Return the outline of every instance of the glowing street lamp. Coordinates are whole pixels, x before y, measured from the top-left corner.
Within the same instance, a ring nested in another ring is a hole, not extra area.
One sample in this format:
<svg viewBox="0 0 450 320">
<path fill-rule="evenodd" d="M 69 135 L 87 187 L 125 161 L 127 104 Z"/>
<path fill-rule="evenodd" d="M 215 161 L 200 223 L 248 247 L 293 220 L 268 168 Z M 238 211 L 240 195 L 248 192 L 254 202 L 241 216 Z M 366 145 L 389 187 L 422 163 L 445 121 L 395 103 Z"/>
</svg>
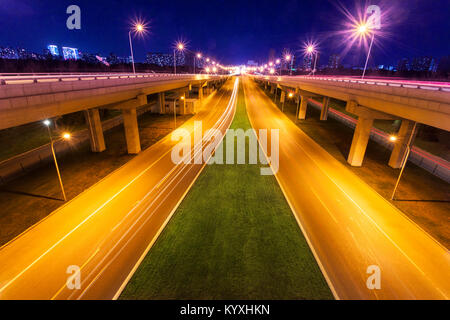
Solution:
<svg viewBox="0 0 450 320">
<path fill-rule="evenodd" d="M 137 73 L 135 71 L 134 57 L 132 44 L 131 33 L 133 31 L 136 33 L 140 33 L 145 32 L 145 28 L 144 24 L 140 23 L 136 23 L 133 28 L 129 32 L 129 41 L 131 54 L 132 62 L 133 74 Z"/>
<path fill-rule="evenodd" d="M 54 146 L 54 142 L 52 136 L 50 127 L 51 123 L 50 120 L 47 119 L 43 121 L 43 124 L 47 127 L 49 135 L 50 140 L 50 144 L 53 157 L 58 177 L 64 201 L 68 201 L 67 200 L 60 172 L 55 152 Z M 71 138 L 71 134 L 67 132 L 64 132 L 62 136 L 63 139 L 68 140 Z"/>
<path fill-rule="evenodd" d="M 314 45 L 312 44 L 311 44 L 307 46 L 306 50 L 307 54 L 308 54 L 313 58 L 314 56 L 314 66 L 312 72 L 313 75 L 315 75 L 317 59 L 317 55 L 318 53 Z"/>
<path fill-rule="evenodd" d="M 361 38 L 365 38 L 370 32 L 372 35 L 366 60 L 365 65 L 363 70 L 362 79 L 364 79 L 365 74 L 374 40 L 375 30 L 381 30 L 381 10 L 379 6 L 375 5 L 371 5 L 367 7 L 366 14 L 370 15 L 366 21 L 361 22 L 355 26 L 355 35 Z"/>
<path fill-rule="evenodd" d="M 292 72 L 293 66 L 294 57 L 289 54 L 286 54 L 285 57 L 285 61 L 288 62 L 290 61 L 291 66 L 290 69 L 290 76 L 292 76 Z"/>
<path fill-rule="evenodd" d="M 182 52 L 183 50 L 184 52 L 185 47 L 184 43 L 180 42 L 179 41 L 176 45 L 176 46 L 173 52 L 174 58 L 174 74 L 178 73 L 176 71 L 176 51 Z"/>
<path fill-rule="evenodd" d="M 194 58 L 194 74 L 196 73 L 196 69 L 197 59 L 201 59 L 202 58 L 202 54 L 201 53 L 197 53 Z"/>
</svg>

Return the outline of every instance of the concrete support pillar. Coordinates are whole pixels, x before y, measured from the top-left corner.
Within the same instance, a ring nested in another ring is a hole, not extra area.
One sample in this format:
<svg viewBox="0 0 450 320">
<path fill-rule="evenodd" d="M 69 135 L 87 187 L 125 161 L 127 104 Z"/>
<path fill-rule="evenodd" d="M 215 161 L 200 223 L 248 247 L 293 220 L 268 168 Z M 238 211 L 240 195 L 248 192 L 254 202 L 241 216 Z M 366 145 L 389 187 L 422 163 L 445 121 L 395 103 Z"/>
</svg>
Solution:
<svg viewBox="0 0 450 320">
<path fill-rule="evenodd" d="M 84 111 L 86 121 L 89 132 L 91 149 L 92 152 L 101 152 L 106 149 L 103 132 L 102 125 L 98 109 L 90 109 Z"/>
<path fill-rule="evenodd" d="M 308 98 L 304 96 L 301 96 L 301 98 L 298 115 L 298 119 L 300 120 L 304 120 L 306 118 L 307 104 Z"/>
<path fill-rule="evenodd" d="M 354 133 L 352 142 L 350 150 L 347 161 L 350 165 L 355 166 L 361 166 L 363 161 L 368 142 L 370 137 L 370 133 L 373 123 L 373 119 L 359 117 L 357 123 Z"/>
<path fill-rule="evenodd" d="M 270 93 L 273 94 L 275 93 L 275 86 L 271 85 L 270 88 Z"/>
<path fill-rule="evenodd" d="M 127 109 L 122 110 L 126 139 L 128 151 L 129 154 L 138 154 L 141 150 L 137 118 L 136 108 L 131 108 Z"/>
<path fill-rule="evenodd" d="M 158 98 L 157 102 L 158 110 L 159 114 L 164 114 L 165 112 L 165 94 L 164 92 L 160 92 L 159 94 L 158 92 Z"/>
<path fill-rule="evenodd" d="M 202 85 L 199 86 L 198 97 L 199 101 L 202 102 L 203 98 L 203 89 Z"/>
<path fill-rule="evenodd" d="M 286 94 L 285 91 L 281 91 L 280 102 L 280 103 L 284 103 L 285 101 Z"/>
<path fill-rule="evenodd" d="M 328 115 L 328 111 L 330 98 L 328 97 L 324 97 L 323 100 L 323 105 L 321 110 L 320 119 L 320 120 L 324 121 L 327 120 Z"/>
<path fill-rule="evenodd" d="M 414 122 L 407 120 L 402 120 L 401 126 L 397 135 L 397 139 L 395 142 L 389 161 L 389 165 L 393 168 L 400 168 L 402 164 L 404 158 L 406 154 L 408 141 L 412 138 L 411 142 L 415 138 L 410 135 L 415 135 L 417 131 L 414 131 Z"/>
</svg>

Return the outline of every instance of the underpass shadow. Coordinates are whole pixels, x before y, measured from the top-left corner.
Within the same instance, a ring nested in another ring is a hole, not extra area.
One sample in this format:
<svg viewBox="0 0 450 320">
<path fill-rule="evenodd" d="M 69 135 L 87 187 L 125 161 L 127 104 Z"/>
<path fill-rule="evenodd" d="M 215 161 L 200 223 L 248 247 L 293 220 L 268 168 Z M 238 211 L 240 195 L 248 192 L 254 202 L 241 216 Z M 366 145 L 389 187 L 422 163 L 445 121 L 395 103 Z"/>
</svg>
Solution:
<svg viewBox="0 0 450 320">
<path fill-rule="evenodd" d="M 4 189 L 5 188 L 0 188 L 0 193 L 6 193 L 20 195 L 32 197 L 45 199 L 52 200 L 60 201 L 64 202 L 64 200 L 62 199 L 49 196 L 42 195 L 25 192 L 21 191 Z"/>
</svg>

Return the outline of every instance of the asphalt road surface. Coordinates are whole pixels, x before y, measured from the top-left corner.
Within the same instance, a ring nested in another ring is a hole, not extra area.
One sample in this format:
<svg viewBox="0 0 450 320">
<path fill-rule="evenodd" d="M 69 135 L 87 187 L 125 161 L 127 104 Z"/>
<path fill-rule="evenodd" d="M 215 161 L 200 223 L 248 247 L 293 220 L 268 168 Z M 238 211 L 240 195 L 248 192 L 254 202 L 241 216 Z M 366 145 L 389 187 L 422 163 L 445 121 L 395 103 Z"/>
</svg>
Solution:
<svg viewBox="0 0 450 320">
<path fill-rule="evenodd" d="M 0 249 L 0 299 L 112 299 L 118 296 L 140 261 L 149 249 L 204 166 L 203 164 L 174 164 L 171 158 L 171 150 L 178 141 L 173 141 L 169 135 L 133 159 L 125 165 L 60 208 L 36 225 Z M 231 123 L 234 115 L 238 88 L 236 78 L 226 82 L 220 91 L 204 100 L 204 108 L 181 127 L 192 133 L 194 129 L 194 121 L 202 121 L 203 133 L 210 128 L 216 128 L 224 133 Z M 70 289 L 76 282 L 73 271 L 80 267 L 80 289 Z M 192 146 L 193 152 L 198 152 L 202 146 L 202 142 Z M 67 286 L 68 279 L 71 286 Z"/>
<path fill-rule="evenodd" d="M 450 295 L 450 257 L 448 251 L 373 189 L 330 155 L 302 131 L 278 109 L 256 84 L 248 77 L 243 78 L 248 115 L 255 130 L 264 129 L 279 129 L 279 148 L 280 155 L 279 170 L 276 176 L 300 226 L 303 231 L 336 298 L 343 299 L 448 299 Z M 374 274 L 370 266 L 379 267 L 381 289 L 369 289 L 366 282 L 370 276 Z"/>
</svg>

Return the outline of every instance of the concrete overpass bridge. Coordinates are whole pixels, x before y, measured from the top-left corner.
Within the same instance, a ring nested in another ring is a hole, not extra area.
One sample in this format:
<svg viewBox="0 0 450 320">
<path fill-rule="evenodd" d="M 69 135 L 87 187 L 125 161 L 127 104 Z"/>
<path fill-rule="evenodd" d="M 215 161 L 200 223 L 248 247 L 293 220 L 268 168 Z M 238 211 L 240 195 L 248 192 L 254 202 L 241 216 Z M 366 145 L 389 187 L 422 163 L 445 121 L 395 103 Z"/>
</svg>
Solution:
<svg viewBox="0 0 450 320">
<path fill-rule="evenodd" d="M 0 130 L 80 111 L 84 111 L 90 133 L 92 151 L 100 152 L 106 149 L 99 112 L 100 107 L 122 110 L 128 151 L 131 155 L 141 152 L 138 128 L 136 109 L 147 105 L 149 95 L 158 93 L 157 105 L 159 113 L 166 113 L 165 92 L 174 91 L 183 99 L 173 103 L 172 107 L 175 113 L 178 105 L 179 112 L 183 113 L 186 107 L 186 98 L 192 89 L 198 91 L 198 100 L 200 104 L 204 94 L 208 94 L 217 86 L 226 80 L 226 76 L 177 74 L 86 74 L 82 75 L 67 74 L 63 75 L 17 75 L 0 77 Z"/>
<path fill-rule="evenodd" d="M 347 101 L 346 111 L 356 115 L 358 119 L 347 161 L 353 166 L 361 166 L 370 135 L 370 131 L 375 119 L 395 120 L 397 119 L 402 121 L 397 140 L 389 161 L 389 165 L 394 168 L 400 168 L 405 155 L 409 138 L 413 137 L 415 133 L 413 129 L 415 122 L 424 124 L 445 130 L 450 131 L 450 84 L 432 82 L 383 79 L 367 79 L 363 80 L 355 78 L 316 76 L 271 76 L 255 75 L 254 78 L 258 81 L 269 87 L 272 93 L 277 89 L 281 90 L 280 102 L 284 102 L 287 94 L 291 93 L 297 100 L 297 119 L 305 119 L 308 99 L 313 98 L 323 98 L 323 105 L 320 120 L 326 120 L 330 98 Z"/>
</svg>

